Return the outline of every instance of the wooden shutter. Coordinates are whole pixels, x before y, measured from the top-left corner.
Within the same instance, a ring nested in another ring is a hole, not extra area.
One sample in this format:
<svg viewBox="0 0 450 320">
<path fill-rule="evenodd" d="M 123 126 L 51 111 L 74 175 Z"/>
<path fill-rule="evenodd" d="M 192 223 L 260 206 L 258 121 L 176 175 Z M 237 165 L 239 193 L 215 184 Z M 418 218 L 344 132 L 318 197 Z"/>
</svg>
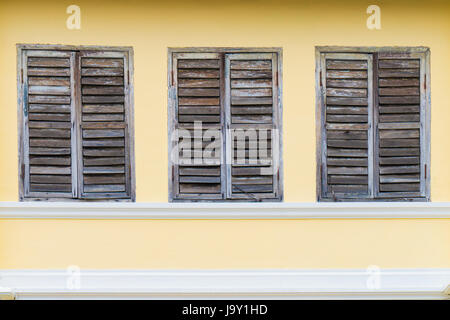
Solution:
<svg viewBox="0 0 450 320">
<path fill-rule="evenodd" d="M 79 121 L 81 127 L 79 148 L 82 155 L 79 159 L 80 173 L 80 193 L 82 198 L 88 199 L 111 198 L 128 198 L 132 197 L 131 182 L 130 147 L 130 137 L 128 125 L 130 120 L 129 69 L 128 53 L 123 52 L 81 51 L 79 57 L 81 69 L 81 109 Z"/>
<path fill-rule="evenodd" d="M 227 163 L 227 197 L 231 199 L 243 199 L 257 201 L 264 199 L 276 199 L 280 197 L 279 192 L 279 126 L 278 57 L 276 53 L 236 53 L 226 55 L 225 65 L 226 93 Z M 239 136 L 243 137 L 239 142 Z M 267 144 L 267 151 L 264 145 Z"/>
<path fill-rule="evenodd" d="M 321 55 L 320 78 L 321 95 L 322 103 L 321 125 L 323 129 L 321 135 L 322 152 L 321 156 L 322 164 L 320 170 L 322 185 L 322 197 L 336 200 L 350 198 L 367 198 L 373 195 L 372 176 L 373 169 L 372 157 L 372 104 L 373 100 L 372 91 L 372 54 L 325 53 Z"/>
<path fill-rule="evenodd" d="M 223 159 L 223 78 L 222 73 L 223 55 L 216 53 L 174 53 L 172 59 L 172 69 L 170 88 L 174 103 L 170 108 L 173 114 L 170 118 L 172 130 L 175 137 L 170 137 L 171 141 L 172 171 L 172 192 L 174 199 L 190 199 L 194 200 L 223 199 L 225 192 L 225 172 L 222 159 Z M 217 152 L 209 154 L 204 151 L 212 143 L 218 144 Z M 180 142 L 184 142 L 192 147 L 181 146 Z M 197 126 L 198 130 L 194 131 Z"/>
<path fill-rule="evenodd" d="M 375 117 L 377 129 L 376 150 L 376 169 L 375 173 L 377 196 L 383 198 L 421 197 L 426 196 L 427 155 L 429 147 L 426 142 L 426 101 L 425 56 L 421 53 L 409 53 L 381 52 L 377 55 L 375 70 L 377 93 L 375 108 Z"/>
<path fill-rule="evenodd" d="M 21 197 L 38 198 L 71 198 L 76 196 L 77 188 L 76 159 L 73 155 L 76 138 L 74 134 L 74 71 L 75 57 L 74 53 L 61 51 L 28 50 L 22 52 L 22 73 L 21 96 L 23 109 L 22 120 L 22 130 L 21 158 L 22 190 Z"/>
</svg>

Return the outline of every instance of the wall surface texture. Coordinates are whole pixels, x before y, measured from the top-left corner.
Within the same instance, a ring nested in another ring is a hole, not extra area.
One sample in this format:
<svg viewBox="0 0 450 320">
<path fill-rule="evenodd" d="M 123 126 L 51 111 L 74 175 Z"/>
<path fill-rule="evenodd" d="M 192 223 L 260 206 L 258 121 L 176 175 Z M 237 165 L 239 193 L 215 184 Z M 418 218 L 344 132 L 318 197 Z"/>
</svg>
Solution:
<svg viewBox="0 0 450 320">
<path fill-rule="evenodd" d="M 135 117 L 137 202 L 167 202 L 168 195 L 167 152 L 167 48 L 191 46 L 283 47 L 284 186 L 286 202 L 314 202 L 316 198 L 315 155 L 315 112 L 314 45 L 374 46 L 428 46 L 431 50 L 431 93 L 432 97 L 431 158 L 431 197 L 434 202 L 450 201 L 450 143 L 450 101 L 448 97 L 448 77 L 450 70 L 450 1 L 271 1 L 259 0 L 237 1 L 84 1 L 28 1 L 24 0 L 0 4 L 0 150 L 0 201 L 18 201 L 16 43 L 133 46 L 135 53 Z M 429 267 L 450 268 L 450 220 L 422 220 L 283 220 L 237 221 L 101 220 L 0 220 L 0 268 L 62 268 L 72 264 L 85 268 L 213 268 L 362 268 L 372 264 L 388 268 Z M 372 3 L 381 7 L 382 30 L 368 30 L 366 26 L 366 9 Z M 81 30 L 67 30 L 66 25 L 66 7 L 74 3 L 81 7 Z"/>
</svg>

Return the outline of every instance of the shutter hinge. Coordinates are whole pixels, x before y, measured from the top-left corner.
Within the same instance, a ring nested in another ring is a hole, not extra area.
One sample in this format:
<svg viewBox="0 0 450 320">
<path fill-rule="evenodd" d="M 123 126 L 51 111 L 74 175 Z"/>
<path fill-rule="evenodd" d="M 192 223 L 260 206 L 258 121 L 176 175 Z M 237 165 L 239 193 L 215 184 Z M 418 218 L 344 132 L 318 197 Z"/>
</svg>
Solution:
<svg viewBox="0 0 450 320">
<path fill-rule="evenodd" d="M 171 74 L 171 86 L 174 86 L 175 85 L 174 80 L 174 72 L 172 69 Z"/>
</svg>

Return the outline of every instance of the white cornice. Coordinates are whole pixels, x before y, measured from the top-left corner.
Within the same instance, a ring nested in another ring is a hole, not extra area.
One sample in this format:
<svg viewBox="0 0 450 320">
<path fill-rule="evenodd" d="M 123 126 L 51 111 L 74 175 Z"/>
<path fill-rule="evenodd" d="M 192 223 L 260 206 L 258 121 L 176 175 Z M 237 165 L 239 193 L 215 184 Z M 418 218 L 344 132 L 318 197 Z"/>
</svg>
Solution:
<svg viewBox="0 0 450 320">
<path fill-rule="evenodd" d="M 59 270 L 0 270 L 0 284 L 4 298 L 29 299 L 233 299 L 449 299 L 444 290 L 450 282 L 450 269 L 389 269 L 382 270 L 371 268 L 367 270 L 248 270 L 199 270 L 195 271 L 185 270 L 156 271 L 106 270 L 81 270 L 75 273 L 73 268 L 69 271 Z"/>
<path fill-rule="evenodd" d="M 367 218 L 372 219 L 414 219 L 418 218 L 431 219 L 450 219 L 450 203 L 425 203 L 420 202 L 402 203 L 388 202 L 312 203 L 122 203 L 100 202 L 94 203 L 72 202 L 0 202 L 0 219 L 26 219 L 30 218 L 43 219 L 363 219 Z"/>
</svg>

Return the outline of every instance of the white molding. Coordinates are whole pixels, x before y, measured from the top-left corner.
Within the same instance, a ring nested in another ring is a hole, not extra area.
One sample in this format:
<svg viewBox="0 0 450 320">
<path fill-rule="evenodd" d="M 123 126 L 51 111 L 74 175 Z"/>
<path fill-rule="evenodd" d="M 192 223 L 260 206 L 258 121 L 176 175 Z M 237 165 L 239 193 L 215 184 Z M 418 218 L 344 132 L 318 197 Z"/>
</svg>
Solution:
<svg viewBox="0 0 450 320">
<path fill-rule="evenodd" d="M 327 203 L 121 203 L 99 202 L 90 203 L 78 202 L 0 202 L 0 219 L 26 219 L 30 218 L 43 219 L 362 219 L 366 218 L 373 219 L 415 219 L 419 218 L 430 219 L 450 219 L 450 203 L 437 203 L 417 202 L 413 203 L 373 202 Z"/>
<path fill-rule="evenodd" d="M 357 270 L 342 269 L 332 270 L 200 270 L 141 271 L 121 270 L 82 270 L 78 273 L 73 271 L 55 270 L 0 270 L 0 285 L 3 289 L 2 293 L 8 298 L 25 299 L 448 299 L 445 289 L 450 284 L 450 269 L 385 269 L 369 268 Z M 78 287 L 70 290 L 69 285 Z M 10 288 L 8 293 L 5 288 Z"/>
</svg>

